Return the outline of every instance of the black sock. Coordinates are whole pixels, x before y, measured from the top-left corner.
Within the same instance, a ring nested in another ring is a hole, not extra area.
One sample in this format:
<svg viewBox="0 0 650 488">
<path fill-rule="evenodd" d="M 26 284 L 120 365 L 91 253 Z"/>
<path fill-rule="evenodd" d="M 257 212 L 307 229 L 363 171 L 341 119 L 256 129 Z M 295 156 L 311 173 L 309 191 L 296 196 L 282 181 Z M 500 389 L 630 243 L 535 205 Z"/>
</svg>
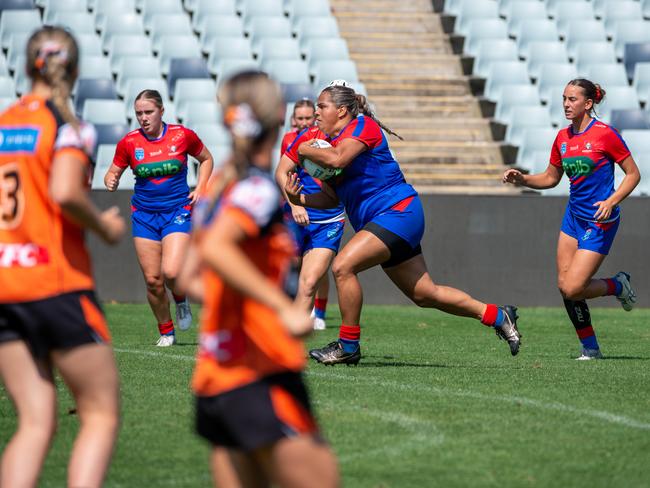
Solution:
<svg viewBox="0 0 650 488">
<path fill-rule="evenodd" d="M 588 349 L 599 349 L 598 343 L 592 326 L 590 314 L 588 306 L 585 300 L 575 301 L 564 299 L 564 304 L 567 312 L 579 338 L 583 346 Z"/>
</svg>

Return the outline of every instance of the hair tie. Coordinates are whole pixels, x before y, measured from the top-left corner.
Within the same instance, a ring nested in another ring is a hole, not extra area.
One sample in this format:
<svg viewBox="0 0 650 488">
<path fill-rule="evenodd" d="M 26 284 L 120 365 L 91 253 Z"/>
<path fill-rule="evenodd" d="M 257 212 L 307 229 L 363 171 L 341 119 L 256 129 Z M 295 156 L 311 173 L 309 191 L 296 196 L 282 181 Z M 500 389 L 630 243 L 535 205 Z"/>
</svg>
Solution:
<svg viewBox="0 0 650 488">
<path fill-rule="evenodd" d="M 598 102 L 601 100 L 601 91 L 599 87 L 597 86 L 596 85 L 595 94 L 595 101 Z"/>
<path fill-rule="evenodd" d="M 228 108 L 225 114 L 224 119 L 225 124 L 236 137 L 250 138 L 254 138 L 260 135 L 262 131 L 262 126 L 256 118 L 252 109 L 248 104 L 243 103 Z"/>
<path fill-rule="evenodd" d="M 56 41 L 49 40 L 44 42 L 37 52 L 35 63 L 35 67 L 43 74 L 44 74 L 45 69 L 48 58 L 52 56 L 58 56 L 61 60 L 63 62 L 67 61 L 68 55 L 67 50 L 63 46 L 63 45 Z"/>
</svg>

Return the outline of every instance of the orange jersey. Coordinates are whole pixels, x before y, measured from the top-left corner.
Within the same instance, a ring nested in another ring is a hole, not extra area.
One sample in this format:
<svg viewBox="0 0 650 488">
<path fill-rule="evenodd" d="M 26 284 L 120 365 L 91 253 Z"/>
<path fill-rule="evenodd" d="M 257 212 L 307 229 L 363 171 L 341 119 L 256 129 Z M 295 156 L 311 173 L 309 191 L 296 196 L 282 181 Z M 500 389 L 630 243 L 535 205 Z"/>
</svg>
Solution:
<svg viewBox="0 0 650 488">
<path fill-rule="evenodd" d="M 90 174 L 89 153 L 95 142 L 95 129 L 90 125 L 82 124 L 79 133 L 63 121 L 52 104 L 44 99 L 33 95 L 23 97 L 0 116 L 0 303 L 13 303 L 38 300 L 68 292 L 93 289 L 93 283 L 89 256 L 85 246 L 82 228 L 67 219 L 49 195 L 49 181 L 52 162 L 56 155 L 68 152 L 86 163 Z"/>
<path fill-rule="evenodd" d="M 305 352 L 301 341 L 293 337 L 287 332 L 274 311 L 231 288 L 215 272 L 205 269 L 202 274 L 205 289 L 200 331 L 200 342 L 193 382 L 194 393 L 203 396 L 212 396 L 247 384 L 274 373 L 289 371 L 301 371 L 305 364 Z M 200 200 L 194 208 L 199 226 L 207 227 L 215 220 L 226 214 L 235 219 L 248 236 L 241 244 L 241 248 L 258 269 L 273 283 L 281 287 L 294 252 L 294 245 L 291 236 L 283 225 L 279 190 L 268 175 L 253 169 L 249 176 L 230 186 L 224 193 L 214 211 L 210 212 L 204 211 L 207 202 Z"/>
</svg>

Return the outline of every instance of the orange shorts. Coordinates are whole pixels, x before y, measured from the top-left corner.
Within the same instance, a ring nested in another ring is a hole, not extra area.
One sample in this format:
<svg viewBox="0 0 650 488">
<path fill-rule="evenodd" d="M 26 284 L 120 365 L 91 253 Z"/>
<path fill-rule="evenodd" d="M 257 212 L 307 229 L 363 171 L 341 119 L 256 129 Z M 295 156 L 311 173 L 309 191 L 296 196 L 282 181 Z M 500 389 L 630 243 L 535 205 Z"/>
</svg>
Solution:
<svg viewBox="0 0 650 488">
<path fill-rule="evenodd" d="M 318 428 L 312 414 L 307 392 L 300 373 L 288 372 L 266 377 L 260 380 L 221 394 L 209 397 L 196 397 L 196 427 L 199 434 L 214 445 L 247 451 L 251 451 L 272 445 L 282 438 L 309 434 L 318 435 Z"/>
<path fill-rule="evenodd" d="M 0 343 L 23 339 L 27 343 L 33 355 L 38 358 L 46 358 L 51 350 L 66 349 L 89 343 L 109 343 L 111 338 L 103 313 L 97 301 L 93 291 L 80 291 L 59 295 L 41 300 L 20 303 L 0 304 Z"/>
</svg>

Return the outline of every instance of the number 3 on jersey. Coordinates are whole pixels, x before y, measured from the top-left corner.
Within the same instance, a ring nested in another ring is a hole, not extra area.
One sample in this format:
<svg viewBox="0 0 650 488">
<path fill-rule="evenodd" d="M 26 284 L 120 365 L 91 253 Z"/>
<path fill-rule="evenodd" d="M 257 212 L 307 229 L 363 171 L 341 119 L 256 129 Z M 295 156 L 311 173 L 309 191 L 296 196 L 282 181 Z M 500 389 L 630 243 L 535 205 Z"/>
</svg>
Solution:
<svg viewBox="0 0 650 488">
<path fill-rule="evenodd" d="M 19 164 L 15 163 L 9 163 L 0 166 L 0 229 L 6 230 L 10 230 L 18 226 L 22 218 L 24 204 L 24 200 L 20 182 Z"/>
</svg>

